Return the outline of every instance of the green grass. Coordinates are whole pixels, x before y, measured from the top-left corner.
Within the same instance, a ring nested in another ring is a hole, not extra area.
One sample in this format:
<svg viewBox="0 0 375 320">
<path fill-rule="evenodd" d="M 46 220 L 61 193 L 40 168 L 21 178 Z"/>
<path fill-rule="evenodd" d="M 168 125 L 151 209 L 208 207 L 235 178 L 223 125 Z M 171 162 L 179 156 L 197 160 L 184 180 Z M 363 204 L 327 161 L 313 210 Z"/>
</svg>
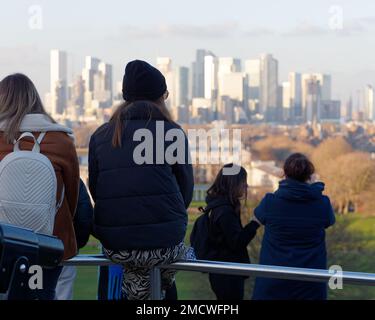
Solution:
<svg viewBox="0 0 375 320">
<path fill-rule="evenodd" d="M 98 267 L 86 267 L 77 267 L 77 276 L 74 287 L 74 299 L 79 300 L 96 300 L 97 294 Z M 88 244 L 84 248 L 80 250 L 80 254 L 96 254 L 100 253 L 100 244 L 96 239 L 91 237 Z"/>
<path fill-rule="evenodd" d="M 327 233 L 327 244 L 329 260 L 329 265 L 337 264 L 341 266 L 347 271 L 370 272 L 375 273 L 375 217 L 364 217 L 356 215 L 344 217 L 338 217 L 336 225 Z M 195 300 L 210 299 L 214 299 L 214 296 L 210 289 L 207 274 L 188 272 L 179 272 L 176 276 L 179 299 L 191 299 Z M 89 300 L 96 299 L 97 291 L 98 267 L 78 267 L 78 271 L 74 289 L 74 298 L 77 299 Z M 344 290 L 329 291 L 329 299 L 375 299 L 375 288 L 373 287 L 344 285 Z M 252 242 L 250 248 L 250 254 L 254 263 L 257 262 L 262 233 L 260 233 Z M 99 244 L 96 239 L 91 238 L 88 245 L 79 252 L 83 254 L 92 254 L 100 252 Z M 188 239 L 195 219 L 198 215 L 190 215 L 186 242 L 189 243 Z M 250 297 L 253 279 L 247 280 L 246 298 Z"/>
<path fill-rule="evenodd" d="M 375 273 L 375 217 L 363 217 L 356 215 L 341 217 L 337 220 L 336 225 L 328 232 L 327 237 L 329 265 L 340 265 L 344 271 L 351 271 Z M 353 286 L 344 284 L 343 290 L 329 290 L 329 299 L 368 299 L 375 300 L 375 288 L 367 286 Z"/>
</svg>

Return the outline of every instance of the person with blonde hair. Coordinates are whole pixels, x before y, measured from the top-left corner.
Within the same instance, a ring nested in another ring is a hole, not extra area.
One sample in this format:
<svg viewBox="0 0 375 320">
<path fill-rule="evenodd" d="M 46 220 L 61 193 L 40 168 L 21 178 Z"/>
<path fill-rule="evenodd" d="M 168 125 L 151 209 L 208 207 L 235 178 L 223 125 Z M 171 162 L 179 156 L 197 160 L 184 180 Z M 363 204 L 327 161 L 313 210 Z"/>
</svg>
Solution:
<svg viewBox="0 0 375 320">
<path fill-rule="evenodd" d="M 32 151 L 37 143 L 39 153 L 47 157 L 55 173 L 56 203 L 57 212 L 54 212 L 52 228 L 52 233 L 63 241 L 64 247 L 64 260 L 77 255 L 77 246 L 73 223 L 73 219 L 77 204 L 79 185 L 79 165 L 74 143 L 73 130 L 58 124 L 46 113 L 36 88 L 32 81 L 26 76 L 22 74 L 12 74 L 0 81 L 0 162 L 11 153 L 21 150 Z M 53 269 L 43 269 L 43 290 L 37 290 L 37 298 L 51 300 L 55 298 L 55 289 L 62 267 L 57 267 Z M 30 192 L 28 198 L 34 197 L 38 190 L 33 189 L 26 192 Z M 0 211 L 4 214 L 1 210 L 10 205 L 4 203 Z M 21 168 L 27 173 L 28 167 Z M 1 202 L 5 193 L 0 194 Z M 15 209 L 11 213 L 20 214 Z M 1 191 L 8 186 L 2 185 Z M 14 189 L 12 193 L 20 191 Z M 20 199 L 26 195 L 20 195 Z M 33 199 L 37 202 L 41 199 Z"/>
</svg>

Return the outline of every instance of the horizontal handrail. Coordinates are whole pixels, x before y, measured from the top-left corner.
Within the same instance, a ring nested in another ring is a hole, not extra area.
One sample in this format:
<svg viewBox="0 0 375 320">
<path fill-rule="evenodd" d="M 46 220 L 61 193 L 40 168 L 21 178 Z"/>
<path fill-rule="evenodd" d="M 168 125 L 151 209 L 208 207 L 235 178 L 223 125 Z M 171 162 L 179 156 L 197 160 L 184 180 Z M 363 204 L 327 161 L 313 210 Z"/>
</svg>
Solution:
<svg viewBox="0 0 375 320">
<path fill-rule="evenodd" d="M 91 255 L 89 254 L 80 254 L 75 257 L 68 260 L 62 262 L 61 265 L 66 266 L 103 266 L 114 265 L 116 264 L 107 258 L 102 254 Z"/>
<path fill-rule="evenodd" d="M 207 261 L 198 260 L 196 261 L 181 261 L 165 266 L 160 266 L 159 269 L 168 269 L 189 271 L 213 273 L 246 276 L 258 276 L 271 278 L 295 280 L 318 282 L 327 282 L 333 277 L 340 277 L 344 283 L 349 284 L 375 286 L 375 274 L 368 273 L 344 271 L 340 274 L 333 270 L 314 269 L 276 266 L 253 264 L 247 264 Z"/>
<path fill-rule="evenodd" d="M 193 260 L 188 261 L 179 261 L 169 265 L 158 266 L 157 269 L 168 269 L 208 273 L 226 274 L 244 276 L 258 276 L 281 279 L 297 280 L 319 282 L 327 282 L 334 276 L 340 276 L 342 280 L 345 284 L 349 284 L 375 286 L 375 273 L 367 273 L 343 271 L 342 274 L 337 274 L 333 271 L 327 270 L 286 267 L 252 264 L 245 264 L 213 261 Z M 103 255 L 99 254 L 97 255 L 79 255 L 69 260 L 63 262 L 62 265 L 71 266 L 105 266 L 116 264 Z"/>
</svg>

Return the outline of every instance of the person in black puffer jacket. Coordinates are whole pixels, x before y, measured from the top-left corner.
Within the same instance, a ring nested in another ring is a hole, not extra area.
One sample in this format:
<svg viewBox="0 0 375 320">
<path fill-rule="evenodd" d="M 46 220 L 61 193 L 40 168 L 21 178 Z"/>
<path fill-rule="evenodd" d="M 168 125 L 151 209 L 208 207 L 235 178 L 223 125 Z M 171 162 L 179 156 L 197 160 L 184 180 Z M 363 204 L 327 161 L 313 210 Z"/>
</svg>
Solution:
<svg viewBox="0 0 375 320">
<path fill-rule="evenodd" d="M 223 175 L 223 169 L 220 170 L 213 184 L 207 192 L 207 207 L 203 210 L 210 212 L 209 233 L 210 252 L 209 254 L 212 260 L 239 263 L 250 263 L 247 247 L 250 242 L 255 236 L 256 232 L 260 225 L 257 221 L 253 219 L 243 228 L 241 221 L 241 199 L 246 199 L 247 191 L 247 174 L 245 169 L 241 167 L 238 174 L 228 175 Z M 228 275 L 214 274 L 210 274 L 209 278 L 212 289 L 216 295 L 218 300 L 242 300 L 244 297 L 244 283 L 245 277 Z M 223 167 L 231 168 L 234 164 L 228 164 Z"/>
<path fill-rule="evenodd" d="M 91 138 L 89 149 L 89 183 L 90 191 L 95 202 L 94 217 L 94 234 L 103 244 L 105 254 L 114 261 L 124 265 L 124 272 L 123 290 L 129 300 L 137 300 L 148 299 L 150 295 L 149 269 L 154 265 L 171 263 L 183 257 L 186 249 L 183 243 L 187 226 L 187 209 L 192 199 L 194 183 L 192 166 L 189 160 L 188 140 L 181 128 L 173 122 L 165 104 L 168 94 L 164 76 L 155 68 L 143 61 L 136 60 L 129 63 L 126 67 L 123 84 L 123 94 L 125 101 L 114 114 L 111 120 L 96 131 Z M 163 289 L 169 288 L 174 283 L 174 271 L 163 271 L 162 275 Z M 177 146 L 177 161 L 173 162 L 167 159 L 168 150 L 172 149 Z"/>
</svg>

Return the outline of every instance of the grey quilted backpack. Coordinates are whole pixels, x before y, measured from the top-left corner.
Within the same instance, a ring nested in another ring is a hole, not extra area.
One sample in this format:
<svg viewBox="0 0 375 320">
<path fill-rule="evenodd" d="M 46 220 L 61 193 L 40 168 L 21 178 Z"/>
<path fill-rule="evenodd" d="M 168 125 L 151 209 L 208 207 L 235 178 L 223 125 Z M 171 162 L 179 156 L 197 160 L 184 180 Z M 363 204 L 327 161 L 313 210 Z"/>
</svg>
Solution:
<svg viewBox="0 0 375 320">
<path fill-rule="evenodd" d="M 64 188 L 63 188 L 60 200 L 56 205 L 57 181 L 54 169 L 51 162 L 47 157 L 40 153 L 40 145 L 46 133 L 41 133 L 37 140 L 31 132 L 24 132 L 14 144 L 14 148 L 13 152 L 7 155 L 0 163 L 0 222 L 4 222 L 10 224 L 30 229 L 39 233 L 52 234 L 54 226 L 55 216 L 62 204 L 64 197 Z M 34 145 L 32 151 L 22 151 L 19 147 L 20 141 L 26 137 L 31 137 L 34 141 Z"/>
</svg>

